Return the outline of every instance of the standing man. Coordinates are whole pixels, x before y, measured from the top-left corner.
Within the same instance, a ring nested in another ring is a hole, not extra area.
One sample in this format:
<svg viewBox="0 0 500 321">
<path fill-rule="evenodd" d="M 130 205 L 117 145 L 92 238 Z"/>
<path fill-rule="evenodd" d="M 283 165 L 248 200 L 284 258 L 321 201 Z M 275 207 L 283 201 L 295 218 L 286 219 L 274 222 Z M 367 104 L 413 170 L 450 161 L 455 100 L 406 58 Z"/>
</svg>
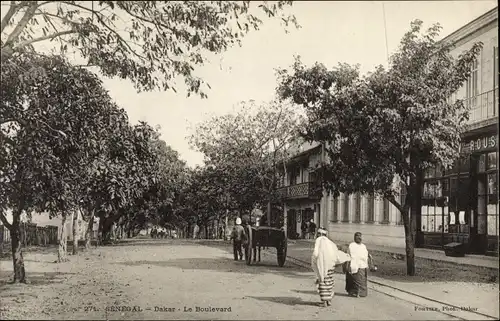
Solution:
<svg viewBox="0 0 500 321">
<path fill-rule="evenodd" d="M 315 224 L 313 219 L 310 220 L 309 229 L 309 239 L 313 239 L 315 238 L 316 228 L 316 224 Z"/>
<path fill-rule="evenodd" d="M 307 229 L 307 225 L 304 219 L 303 219 L 301 224 L 301 228 L 302 236 L 301 234 L 302 239 L 305 239 L 306 237 Z"/>
<path fill-rule="evenodd" d="M 238 217 L 236 220 L 236 224 L 231 234 L 231 238 L 233 241 L 233 248 L 234 260 L 238 260 L 238 254 L 239 256 L 239 260 L 242 260 L 243 258 L 242 243 L 246 236 L 245 231 L 242 225 L 240 224 L 242 223 L 241 218 Z"/>
</svg>

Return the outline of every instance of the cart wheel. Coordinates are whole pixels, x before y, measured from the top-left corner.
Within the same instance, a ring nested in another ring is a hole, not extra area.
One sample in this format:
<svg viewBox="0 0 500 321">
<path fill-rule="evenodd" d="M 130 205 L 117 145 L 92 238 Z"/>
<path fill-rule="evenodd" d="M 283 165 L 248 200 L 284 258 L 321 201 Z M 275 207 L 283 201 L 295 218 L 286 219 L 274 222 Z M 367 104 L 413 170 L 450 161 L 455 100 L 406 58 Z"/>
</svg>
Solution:
<svg viewBox="0 0 500 321">
<path fill-rule="evenodd" d="M 287 240 L 285 239 L 280 246 L 280 247 L 277 248 L 277 258 L 279 267 L 283 267 L 285 263 L 287 254 Z"/>
<path fill-rule="evenodd" d="M 246 263 L 247 265 L 251 265 L 252 261 L 252 252 L 253 248 L 252 247 L 253 241 L 252 237 L 253 237 L 252 233 L 252 229 L 251 226 L 248 226 L 248 230 L 247 232 L 248 238 L 247 242 L 248 240 L 245 250 L 245 255 Z"/>
</svg>

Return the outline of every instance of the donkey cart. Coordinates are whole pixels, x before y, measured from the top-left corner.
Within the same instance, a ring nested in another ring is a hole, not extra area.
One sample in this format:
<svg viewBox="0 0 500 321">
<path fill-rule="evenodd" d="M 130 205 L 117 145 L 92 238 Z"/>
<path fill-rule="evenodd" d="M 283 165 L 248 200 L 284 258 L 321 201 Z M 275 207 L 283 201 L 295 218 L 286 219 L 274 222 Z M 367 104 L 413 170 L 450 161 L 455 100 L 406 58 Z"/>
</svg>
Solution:
<svg viewBox="0 0 500 321">
<path fill-rule="evenodd" d="M 246 234 L 248 238 L 248 242 L 246 242 L 244 246 L 246 265 L 252 265 L 252 253 L 253 255 L 253 263 L 257 262 L 256 261 L 257 250 L 258 252 L 258 262 L 261 262 L 261 247 L 275 247 L 277 252 L 277 259 L 279 267 L 283 267 L 285 263 L 287 254 L 287 238 L 284 230 L 267 226 L 262 226 L 258 227 L 246 226 Z"/>
</svg>

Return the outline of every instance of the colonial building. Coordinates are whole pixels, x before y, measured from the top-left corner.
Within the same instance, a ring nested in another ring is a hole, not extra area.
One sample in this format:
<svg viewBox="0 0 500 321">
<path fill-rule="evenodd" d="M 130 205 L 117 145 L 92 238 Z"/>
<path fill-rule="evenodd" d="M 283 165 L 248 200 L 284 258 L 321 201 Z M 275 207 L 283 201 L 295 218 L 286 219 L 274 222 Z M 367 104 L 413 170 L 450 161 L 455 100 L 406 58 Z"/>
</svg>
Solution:
<svg viewBox="0 0 500 321">
<path fill-rule="evenodd" d="M 430 170 L 426 175 L 421 206 L 421 216 L 419 221 L 418 246 L 440 249 L 445 244 L 453 241 L 466 244 L 470 253 L 487 254 L 498 254 L 498 232 L 499 228 L 498 211 L 498 47 L 498 6 L 441 40 L 453 46 L 452 55 L 457 56 L 477 42 L 483 42 L 483 48 L 472 68 L 472 74 L 461 89 L 450 98 L 451 100 L 462 99 L 470 108 L 470 116 L 467 130 L 463 135 L 461 156 L 453 168 L 446 170 L 441 168 Z"/>
<path fill-rule="evenodd" d="M 301 223 L 314 220 L 317 226 L 321 225 L 322 219 L 321 204 L 322 192 L 317 175 L 314 169 L 316 165 L 322 158 L 322 147 L 319 143 L 314 144 L 310 144 L 302 142 L 297 142 L 297 146 L 293 146 L 292 157 L 285 163 L 286 173 L 284 170 L 279 183 L 278 193 L 283 203 L 284 219 L 284 225 L 287 231 L 288 237 L 293 239 L 301 236 Z"/>
<path fill-rule="evenodd" d="M 498 254 L 498 114 L 498 9 L 495 8 L 454 32 L 442 40 L 454 47 L 450 54 L 457 56 L 480 40 L 483 44 L 482 52 L 473 67 L 472 74 L 461 89 L 449 99 L 463 99 L 470 108 L 470 116 L 467 130 L 463 135 L 461 157 L 456 166 L 449 170 L 437 169 L 427 171 L 422 189 L 421 212 L 417 220 L 417 247 L 442 249 L 445 244 L 452 242 L 460 242 L 466 244 L 470 253 Z M 317 224 L 327 228 L 332 239 L 347 242 L 352 240 L 354 232 L 359 231 L 363 233 L 364 241 L 368 244 L 405 247 L 403 223 L 400 212 L 385 199 L 357 193 L 353 195 L 342 194 L 337 198 L 317 191 L 317 176 L 312 169 L 318 161 L 323 160 L 325 156 L 321 144 L 303 145 L 287 163 L 287 172 L 282 181 L 283 185 L 279 190 L 283 197 L 285 219 L 288 235 L 292 237 L 300 232 L 300 221 L 313 218 Z M 406 193 L 402 190 L 399 197 L 404 200 Z"/>
</svg>

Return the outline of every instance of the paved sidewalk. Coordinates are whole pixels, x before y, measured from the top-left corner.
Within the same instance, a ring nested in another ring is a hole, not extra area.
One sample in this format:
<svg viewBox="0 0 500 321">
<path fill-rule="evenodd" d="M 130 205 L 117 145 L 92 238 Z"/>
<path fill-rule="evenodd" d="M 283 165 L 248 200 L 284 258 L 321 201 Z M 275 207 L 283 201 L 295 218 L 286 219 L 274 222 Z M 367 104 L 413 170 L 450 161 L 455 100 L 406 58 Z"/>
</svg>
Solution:
<svg viewBox="0 0 500 321">
<path fill-rule="evenodd" d="M 461 307 L 470 307 L 477 310 L 478 312 L 499 318 L 499 290 L 498 283 L 494 284 L 462 282 L 406 282 L 389 280 L 372 275 L 370 275 L 369 280 L 400 290 L 409 292 L 415 295 Z M 287 254 L 288 257 L 302 262 L 306 265 L 309 265 L 313 246 L 312 240 L 291 240 L 288 247 Z M 418 251 L 417 257 L 447 261 L 443 259 L 447 257 L 443 253 L 441 257 L 436 253 L 427 254 L 427 251 Z M 465 264 L 469 264 L 482 266 L 483 262 L 491 262 L 486 259 L 482 260 L 474 261 L 474 257 L 466 257 L 458 259 L 470 259 Z M 375 250 L 391 252 L 392 248 L 381 249 L 369 247 Z M 393 253 L 399 253 L 396 249 Z M 338 244 L 344 245 L 340 241 Z M 430 249 L 429 252 L 434 252 Z"/>
<path fill-rule="evenodd" d="M 449 257 L 445 255 L 444 251 L 420 248 L 415 248 L 415 255 L 416 257 L 440 261 L 450 262 L 458 264 L 475 266 L 499 269 L 499 257 L 494 257 L 479 255 L 467 255 L 464 257 Z M 369 250 L 406 255 L 404 248 L 373 245 L 366 244 Z M 314 243 L 314 240 L 290 240 L 291 243 L 304 244 Z M 347 245 L 348 242 L 333 240 L 338 245 Z"/>
</svg>

